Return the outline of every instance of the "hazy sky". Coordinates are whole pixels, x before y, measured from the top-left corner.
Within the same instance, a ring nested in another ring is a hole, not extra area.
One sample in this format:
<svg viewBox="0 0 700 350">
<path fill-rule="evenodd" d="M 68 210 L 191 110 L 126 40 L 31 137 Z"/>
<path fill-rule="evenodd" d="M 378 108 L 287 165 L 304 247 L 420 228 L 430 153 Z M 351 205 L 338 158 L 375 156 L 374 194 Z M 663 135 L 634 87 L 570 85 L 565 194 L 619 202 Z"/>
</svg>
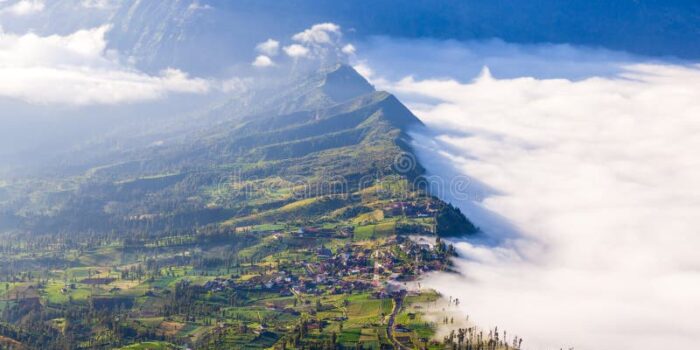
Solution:
<svg viewBox="0 0 700 350">
<path fill-rule="evenodd" d="M 105 24 L 97 27 L 80 29 L 65 35 L 58 34 L 40 35 L 30 31 L 22 33 L 3 32 L 0 26 L 0 82 L 0 98 L 7 98 L 42 105 L 71 105 L 78 106 L 108 104 L 113 105 L 148 101 L 165 98 L 172 94 L 204 94 L 214 90 L 228 92 L 237 86 L 243 78 L 263 73 L 279 74 L 287 69 L 313 62 L 320 63 L 343 61 L 355 52 L 354 46 L 343 42 L 341 28 L 336 24 L 328 22 L 315 24 L 297 33 L 276 39 L 270 38 L 247 49 L 253 57 L 246 70 L 239 70 L 240 75 L 227 75 L 215 77 L 194 77 L 176 67 L 166 67 L 156 74 L 150 74 L 140 70 L 125 56 L 118 51 L 108 48 L 107 33 L 114 29 L 112 24 Z"/>
<path fill-rule="evenodd" d="M 297 32 L 270 36 L 241 50 L 246 51 L 249 61 L 229 63 L 239 68 L 214 76 L 199 76 L 183 70 L 177 65 L 168 65 L 154 72 L 141 68 L 134 57 L 112 47 L 117 24 L 106 21 L 60 32 L 36 32 L 31 29 L 4 30 L 1 24 L 8 18 L 31 19 L 49 10 L 40 1 L 0 2 L 0 115 L 0 173 L 9 172 L 28 165 L 41 166 L 46 160 L 55 158 L 54 152 L 59 153 L 90 139 L 100 138 L 111 129 L 123 129 L 144 119 L 162 117 L 174 119 L 204 110 L 256 85 L 261 85 L 284 77 L 338 61 L 345 61 L 355 53 L 354 46 L 346 42 L 341 27 L 331 22 L 311 23 Z M 76 3 L 80 9 L 107 6 L 108 2 L 92 1 Z M 192 11 L 207 12 L 212 9 L 200 8 Z M 25 10 L 25 4 L 34 4 Z M 21 12 L 13 10 L 20 5 Z M 215 58 L 211 64 L 219 64 Z"/>
<path fill-rule="evenodd" d="M 444 193 L 457 202 L 486 232 L 501 239 L 495 246 L 464 242 L 456 243 L 461 257 L 456 263 L 463 275 L 438 274 L 425 283 L 462 300 L 463 310 L 482 326 L 497 326 L 524 337 L 528 349 L 622 349 L 693 348 L 700 333 L 700 299 L 700 258 L 698 254 L 700 218 L 700 163 L 695 153 L 700 147 L 700 66 L 664 64 L 626 55 L 568 47 L 532 47 L 493 43 L 392 42 L 389 38 L 378 42 L 389 46 L 394 55 L 383 60 L 381 54 L 360 63 L 378 85 L 398 93 L 430 128 L 430 135 L 417 135 L 416 146 L 431 175 L 447 177 L 466 174 L 473 184 L 464 193 Z M 411 58 L 411 52 L 436 52 L 437 62 Z M 380 67 L 402 67 L 389 72 L 393 79 L 384 78 Z M 483 64 L 492 68 L 475 75 L 475 66 Z M 473 78 L 461 79 L 467 71 Z"/>
</svg>

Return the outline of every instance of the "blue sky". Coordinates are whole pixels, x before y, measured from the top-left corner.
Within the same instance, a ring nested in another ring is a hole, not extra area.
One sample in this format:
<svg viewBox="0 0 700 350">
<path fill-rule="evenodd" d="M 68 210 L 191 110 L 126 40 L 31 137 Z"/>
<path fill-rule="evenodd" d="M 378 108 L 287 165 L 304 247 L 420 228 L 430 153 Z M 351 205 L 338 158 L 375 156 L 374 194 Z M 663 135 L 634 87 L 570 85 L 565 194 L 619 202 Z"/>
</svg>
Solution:
<svg viewBox="0 0 700 350">
<path fill-rule="evenodd" d="M 373 36 L 387 36 L 395 38 L 454 40 L 488 40 L 496 38 L 512 43 L 532 44 L 545 43 L 580 45 L 653 56 L 691 58 L 700 57 L 700 45 L 697 40 L 700 30 L 697 14 L 700 10 L 700 3 L 692 1 L 624 0 L 609 1 L 597 0 L 552 1 L 548 0 L 455 0 L 433 1 L 368 0 L 348 1 L 299 0 L 291 1 L 261 0 L 177 0 L 165 1 L 105 0 L 7 0 L 0 3 L 0 22 L 5 31 L 19 33 L 31 30 L 41 35 L 65 34 L 110 23 L 114 26 L 108 34 L 109 47 L 134 58 L 141 69 L 157 71 L 170 64 L 193 74 L 218 74 L 235 69 L 237 63 L 249 62 L 251 47 L 268 37 L 279 37 L 300 31 L 314 23 L 332 22 L 342 26 L 348 39 L 363 41 Z"/>
</svg>

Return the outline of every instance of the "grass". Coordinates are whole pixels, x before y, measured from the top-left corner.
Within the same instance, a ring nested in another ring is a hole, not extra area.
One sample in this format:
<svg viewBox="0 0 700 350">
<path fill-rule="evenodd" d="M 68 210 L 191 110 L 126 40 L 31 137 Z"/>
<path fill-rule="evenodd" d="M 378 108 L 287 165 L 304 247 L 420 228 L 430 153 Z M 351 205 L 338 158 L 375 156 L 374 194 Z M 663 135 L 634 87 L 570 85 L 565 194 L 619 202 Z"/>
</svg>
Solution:
<svg viewBox="0 0 700 350">
<path fill-rule="evenodd" d="M 377 329 L 373 328 L 365 328 L 361 330 L 361 334 L 359 338 L 359 341 L 364 342 L 375 342 L 379 340 L 378 333 Z"/>
<path fill-rule="evenodd" d="M 285 318 L 286 319 L 293 319 L 293 317 L 283 313 L 277 311 L 269 310 L 263 307 L 236 307 L 234 308 L 229 308 L 225 309 L 225 316 L 232 319 L 239 320 L 247 322 L 259 322 L 264 320 Z"/>
<path fill-rule="evenodd" d="M 76 284 L 76 288 L 74 290 L 67 286 L 65 294 L 62 290 L 66 286 L 63 282 L 55 281 L 50 281 L 43 290 L 43 295 L 49 303 L 56 304 L 61 304 L 68 303 L 71 299 L 76 302 L 85 302 L 92 294 L 91 288 L 80 284 Z"/>
<path fill-rule="evenodd" d="M 361 214 L 352 220 L 353 223 L 357 225 L 361 225 L 367 223 L 375 223 L 384 220 L 384 214 L 382 210 L 374 210 L 374 211 L 367 213 Z"/>
<path fill-rule="evenodd" d="M 287 226 L 288 225 L 280 224 L 263 224 L 259 225 L 254 225 L 251 229 L 252 232 L 264 232 L 277 231 L 284 230 Z"/>
<path fill-rule="evenodd" d="M 273 235 L 269 235 L 262 239 L 260 243 L 254 245 L 239 251 L 238 257 L 242 258 L 261 257 L 268 256 L 272 254 L 277 252 L 282 251 L 286 248 L 286 245 L 277 241 L 277 240 Z"/>
<path fill-rule="evenodd" d="M 348 325 L 361 326 L 365 326 L 382 322 L 382 315 L 387 315 L 391 313 L 392 308 L 391 299 L 375 299 L 368 294 L 362 294 L 352 295 L 347 298 L 349 304 L 347 307 Z"/>
<path fill-rule="evenodd" d="M 343 343 L 357 343 L 359 340 L 361 336 L 362 328 L 353 328 L 347 329 L 345 327 L 338 337 L 338 342 Z"/>
<path fill-rule="evenodd" d="M 148 318 L 141 318 L 134 320 L 137 322 L 142 325 L 150 328 L 154 328 L 159 326 L 163 321 L 163 317 L 152 317 Z"/>
<path fill-rule="evenodd" d="M 13 289 L 19 285 L 20 285 L 20 283 L 14 282 L 2 282 L 4 283 L 0 283 L 0 298 L 5 297 L 5 295 L 10 293 Z"/>
<path fill-rule="evenodd" d="M 179 349 L 178 347 L 172 344 L 164 342 L 145 342 L 141 343 L 137 343 L 120 348 L 120 350 L 170 350 Z"/>
<path fill-rule="evenodd" d="M 275 222 L 286 221 L 292 223 L 297 219 L 316 220 L 325 217 L 334 210 L 344 207 L 350 204 L 348 199 L 328 196 L 320 196 L 299 200 L 285 205 L 279 208 L 267 210 L 241 217 L 234 217 L 221 223 L 224 226 L 246 226 L 262 224 L 266 222 Z"/>
<path fill-rule="evenodd" d="M 386 237 L 395 234 L 396 226 L 396 220 L 392 219 L 388 219 L 376 224 L 372 225 L 356 226 L 354 233 L 354 241 L 373 240 L 379 238 Z"/>
<path fill-rule="evenodd" d="M 376 229 L 376 225 L 367 225 L 363 226 L 356 226 L 354 232 L 354 240 L 359 241 L 365 240 L 369 240 L 375 238 Z"/>
<path fill-rule="evenodd" d="M 279 209 L 280 212 L 287 212 L 299 209 L 310 205 L 314 203 L 319 200 L 319 197 L 311 197 L 313 198 L 309 198 L 290 203 L 280 208 Z"/>
<path fill-rule="evenodd" d="M 414 344 L 419 344 L 419 339 L 423 338 L 432 339 L 436 333 L 435 325 L 424 317 L 422 310 L 431 307 L 431 303 L 436 301 L 441 297 L 436 291 L 424 291 L 417 295 L 411 295 L 406 297 L 404 301 L 404 307 L 400 313 L 396 316 L 396 323 L 404 325 L 413 331 L 411 338 Z M 414 314 L 411 316 L 408 314 Z"/>
</svg>

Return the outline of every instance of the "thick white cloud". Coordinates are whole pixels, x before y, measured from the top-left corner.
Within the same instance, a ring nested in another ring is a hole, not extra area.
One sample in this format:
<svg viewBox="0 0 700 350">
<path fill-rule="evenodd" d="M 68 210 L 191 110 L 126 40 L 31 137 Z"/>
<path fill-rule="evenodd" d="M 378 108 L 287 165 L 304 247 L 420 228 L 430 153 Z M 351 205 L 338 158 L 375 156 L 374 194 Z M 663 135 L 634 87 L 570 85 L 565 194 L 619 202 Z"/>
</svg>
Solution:
<svg viewBox="0 0 700 350">
<path fill-rule="evenodd" d="M 310 44 L 323 45 L 332 44 L 337 41 L 341 34 L 340 26 L 333 23 L 319 23 L 321 24 L 316 24 L 309 28 L 299 33 L 295 34 L 292 38 L 294 40 L 306 44 Z"/>
<path fill-rule="evenodd" d="M 261 68 L 273 66 L 274 62 L 270 59 L 270 57 L 263 55 L 258 55 L 252 63 L 253 66 Z"/>
<path fill-rule="evenodd" d="M 303 57 L 326 64 L 330 62 L 346 62 L 349 56 L 354 56 L 356 49 L 352 44 L 346 43 L 342 40 L 343 37 L 341 27 L 333 23 L 320 23 L 315 24 L 301 32 L 297 33 L 292 36 L 292 40 L 298 43 L 285 46 L 283 49 L 287 55 L 295 59 Z"/>
<path fill-rule="evenodd" d="M 277 55 L 279 51 L 280 45 L 279 41 L 273 39 L 269 39 L 265 41 L 260 43 L 256 46 L 256 50 L 260 53 L 265 55 L 269 57 L 273 57 Z"/>
<path fill-rule="evenodd" d="M 293 45 L 285 46 L 283 49 L 287 55 L 293 58 L 298 58 L 307 57 L 310 53 L 309 49 L 301 45 L 297 44 L 291 44 Z"/>
<path fill-rule="evenodd" d="M 20 35 L 5 33 L 0 34 L 0 95 L 39 104 L 66 104 L 71 105 L 110 104 L 148 100 L 162 97 L 170 93 L 202 93 L 208 91 L 210 85 L 206 80 L 189 78 L 185 73 L 175 69 L 167 69 L 156 76 L 146 74 L 119 63 L 116 53 L 106 50 L 105 34 L 109 29 L 109 25 L 96 28 L 81 30 L 66 36 L 54 35 L 44 37 L 31 33 Z"/>
<path fill-rule="evenodd" d="M 349 55 L 353 55 L 356 53 L 356 49 L 354 45 L 350 44 L 346 44 L 346 45 L 342 47 L 341 51 L 346 54 Z"/>
<path fill-rule="evenodd" d="M 29 15 L 40 12 L 44 10 L 45 6 L 44 2 L 40 0 L 21 0 L 1 9 L 0 10 L 0 14 L 8 14 L 16 16 L 24 16 Z"/>
<path fill-rule="evenodd" d="M 498 79 L 486 73 L 472 83 L 447 78 L 383 80 L 383 87 L 399 94 L 435 134 L 418 136 L 416 145 L 420 158 L 433 175 L 445 177 L 468 175 L 473 181 L 465 193 L 443 192 L 444 196 L 458 203 L 496 243 L 460 242 L 456 244 L 462 257 L 455 262 L 463 275 L 437 274 L 424 283 L 461 300 L 461 308 L 483 327 L 497 326 L 524 337 L 526 349 L 668 349 L 695 348 L 700 330 L 700 254 L 696 253 L 700 243 L 700 162 L 696 153 L 700 146 L 700 66 L 641 64 L 616 67 L 620 74 L 578 79 L 525 77 Z M 560 63 L 542 51 L 538 59 L 555 66 Z M 462 61 L 458 59 L 448 67 L 458 72 Z M 413 67 L 425 67 L 424 60 Z"/>
</svg>

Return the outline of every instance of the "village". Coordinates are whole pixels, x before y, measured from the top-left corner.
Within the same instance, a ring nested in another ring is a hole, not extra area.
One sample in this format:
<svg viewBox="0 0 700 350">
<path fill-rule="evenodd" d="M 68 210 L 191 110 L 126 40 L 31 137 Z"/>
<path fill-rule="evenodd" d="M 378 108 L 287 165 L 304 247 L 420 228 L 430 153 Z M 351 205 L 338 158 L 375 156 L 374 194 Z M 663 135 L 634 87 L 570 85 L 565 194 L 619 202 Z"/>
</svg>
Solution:
<svg viewBox="0 0 700 350">
<path fill-rule="evenodd" d="M 277 293 L 281 295 L 304 294 L 347 294 L 371 291 L 379 298 L 389 297 L 404 290 L 406 282 L 414 281 L 420 274 L 432 271 L 439 271 L 449 269 L 450 263 L 449 258 L 455 255 L 454 247 L 447 245 L 439 239 L 430 239 L 423 237 L 395 236 L 385 240 L 372 250 L 361 244 L 352 244 L 348 243 L 334 251 L 323 245 L 308 251 L 318 257 L 313 261 L 287 261 L 244 280 L 237 276 L 226 278 L 218 278 L 208 281 L 203 287 L 209 291 L 217 292 L 229 289 L 255 291 L 263 290 Z M 318 230 L 313 230 L 314 234 L 318 234 Z M 307 229 L 300 232 L 311 231 Z"/>
<path fill-rule="evenodd" d="M 192 348 L 239 348 L 244 344 L 253 344 L 261 348 L 318 348 L 329 342 L 336 342 L 336 348 L 353 347 L 379 349 L 393 344 L 393 348 L 411 348 L 435 342 L 436 322 L 422 318 L 422 311 L 415 306 L 440 297 L 432 290 L 420 288 L 420 276 L 433 271 L 451 271 L 455 249 L 436 234 L 444 208 L 437 207 L 429 196 L 397 200 L 380 193 L 378 201 L 333 218 L 327 217 L 299 220 L 291 219 L 228 227 L 156 239 L 136 237 L 124 242 L 95 241 L 94 245 L 76 250 L 83 260 L 107 256 L 112 259 L 110 265 L 71 268 L 48 279 L 14 274 L 7 297 L 21 309 L 3 309 L 7 319 L 21 319 L 23 310 L 34 310 L 31 315 L 43 313 L 44 304 L 54 309 L 79 307 L 91 317 L 89 322 L 105 324 L 101 344 L 118 343 L 127 336 L 134 340 L 155 339 L 170 344 L 182 344 Z M 61 318 L 55 318 L 47 331 L 60 332 L 78 323 L 67 323 Z M 119 321 L 102 318 L 107 313 L 119 314 Z"/>
</svg>

